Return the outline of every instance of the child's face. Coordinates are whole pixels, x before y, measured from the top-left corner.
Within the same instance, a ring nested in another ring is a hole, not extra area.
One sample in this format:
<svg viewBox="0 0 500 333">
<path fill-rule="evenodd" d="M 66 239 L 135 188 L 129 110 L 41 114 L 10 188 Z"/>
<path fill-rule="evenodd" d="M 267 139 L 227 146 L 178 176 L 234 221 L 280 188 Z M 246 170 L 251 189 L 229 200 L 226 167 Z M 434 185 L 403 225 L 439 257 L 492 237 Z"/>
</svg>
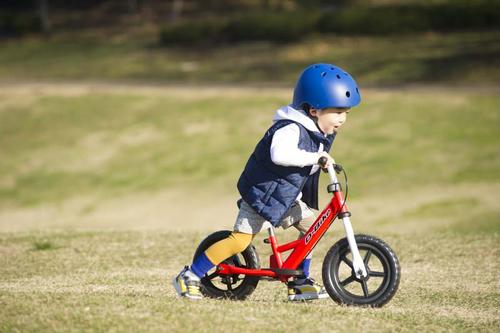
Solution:
<svg viewBox="0 0 500 333">
<path fill-rule="evenodd" d="M 347 114 L 349 112 L 349 108 L 327 108 L 322 110 L 312 109 L 311 108 L 310 112 L 312 116 L 316 117 L 318 126 L 324 134 L 332 134 L 338 131 L 339 128 L 345 123 Z"/>
</svg>

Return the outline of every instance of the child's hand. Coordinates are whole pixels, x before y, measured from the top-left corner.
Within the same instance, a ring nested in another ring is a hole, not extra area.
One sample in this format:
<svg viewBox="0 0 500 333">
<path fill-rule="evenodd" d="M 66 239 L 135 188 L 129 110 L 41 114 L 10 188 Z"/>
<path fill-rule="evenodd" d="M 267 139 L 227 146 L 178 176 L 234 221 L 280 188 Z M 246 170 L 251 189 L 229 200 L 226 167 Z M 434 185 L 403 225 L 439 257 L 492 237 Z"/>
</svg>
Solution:
<svg viewBox="0 0 500 333">
<path fill-rule="evenodd" d="M 335 162 L 333 158 L 326 152 L 322 152 L 318 154 L 318 163 L 320 166 L 320 167 L 325 169 L 329 166 L 335 164 Z M 320 165 L 319 160 L 321 157 L 325 157 L 327 160 L 326 164 L 321 164 Z"/>
</svg>

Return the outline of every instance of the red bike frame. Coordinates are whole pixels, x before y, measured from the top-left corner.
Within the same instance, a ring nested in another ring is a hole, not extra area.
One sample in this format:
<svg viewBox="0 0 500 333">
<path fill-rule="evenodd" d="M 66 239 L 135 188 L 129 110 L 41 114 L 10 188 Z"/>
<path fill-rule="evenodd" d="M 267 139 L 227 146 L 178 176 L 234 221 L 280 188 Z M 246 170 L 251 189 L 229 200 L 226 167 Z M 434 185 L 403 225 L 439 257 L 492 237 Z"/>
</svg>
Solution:
<svg viewBox="0 0 500 333">
<path fill-rule="evenodd" d="M 220 275 L 227 275 L 240 274 L 275 278 L 285 282 L 289 277 L 294 275 L 285 270 L 296 270 L 301 263 L 316 245 L 334 221 L 338 214 L 343 213 L 347 213 L 347 207 L 344 202 L 343 193 L 339 190 L 334 192 L 331 200 L 328 205 L 321 213 L 303 237 L 297 240 L 282 245 L 278 245 L 274 232 L 271 231 L 267 241 L 271 246 L 273 254 L 270 257 L 270 268 L 256 269 L 251 269 L 238 267 L 222 263 L 217 266 L 217 273 Z M 287 258 L 283 261 L 282 253 L 293 250 Z"/>
</svg>

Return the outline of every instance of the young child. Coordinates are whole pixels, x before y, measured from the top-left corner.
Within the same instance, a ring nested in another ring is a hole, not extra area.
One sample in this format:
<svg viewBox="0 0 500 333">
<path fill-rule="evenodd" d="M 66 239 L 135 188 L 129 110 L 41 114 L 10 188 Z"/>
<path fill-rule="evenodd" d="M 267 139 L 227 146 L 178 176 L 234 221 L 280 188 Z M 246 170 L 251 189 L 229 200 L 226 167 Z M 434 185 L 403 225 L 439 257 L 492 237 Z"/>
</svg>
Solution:
<svg viewBox="0 0 500 333">
<path fill-rule="evenodd" d="M 239 213 L 234 226 L 234 230 L 230 236 L 212 245 L 189 266 L 185 267 L 173 281 L 174 287 L 179 295 L 191 299 L 199 299 L 203 296 L 200 291 L 200 280 L 212 268 L 226 259 L 245 250 L 250 244 L 255 235 L 270 226 L 287 228 L 293 225 L 300 233 L 299 237 L 303 236 L 315 220 L 315 215 L 311 209 L 318 209 L 318 188 L 319 172 L 318 159 L 323 156 L 327 157 L 329 165 L 333 160 L 328 153 L 338 130 L 346 120 L 346 116 L 350 108 L 359 104 L 361 99 L 356 82 L 349 74 L 337 66 L 329 64 L 314 64 L 304 69 L 296 84 L 292 104 L 282 107 L 276 111 L 273 120 L 273 125 L 269 128 L 252 153 L 238 182 L 237 187 L 242 198 L 239 203 Z M 326 291 L 309 276 L 312 253 L 299 266 L 305 275 L 288 282 L 288 300 L 308 300 L 328 297 Z"/>
</svg>

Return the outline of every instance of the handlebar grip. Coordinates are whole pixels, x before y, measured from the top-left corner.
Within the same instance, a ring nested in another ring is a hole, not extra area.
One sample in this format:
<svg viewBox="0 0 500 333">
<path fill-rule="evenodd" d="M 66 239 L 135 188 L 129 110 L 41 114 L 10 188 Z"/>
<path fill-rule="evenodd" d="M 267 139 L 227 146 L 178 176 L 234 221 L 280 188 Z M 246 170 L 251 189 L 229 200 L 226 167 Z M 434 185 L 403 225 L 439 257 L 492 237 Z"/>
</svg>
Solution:
<svg viewBox="0 0 500 333">
<path fill-rule="evenodd" d="M 321 168 L 325 169 L 328 162 L 328 159 L 324 156 L 323 156 L 318 159 L 318 166 L 319 164 Z"/>
</svg>

